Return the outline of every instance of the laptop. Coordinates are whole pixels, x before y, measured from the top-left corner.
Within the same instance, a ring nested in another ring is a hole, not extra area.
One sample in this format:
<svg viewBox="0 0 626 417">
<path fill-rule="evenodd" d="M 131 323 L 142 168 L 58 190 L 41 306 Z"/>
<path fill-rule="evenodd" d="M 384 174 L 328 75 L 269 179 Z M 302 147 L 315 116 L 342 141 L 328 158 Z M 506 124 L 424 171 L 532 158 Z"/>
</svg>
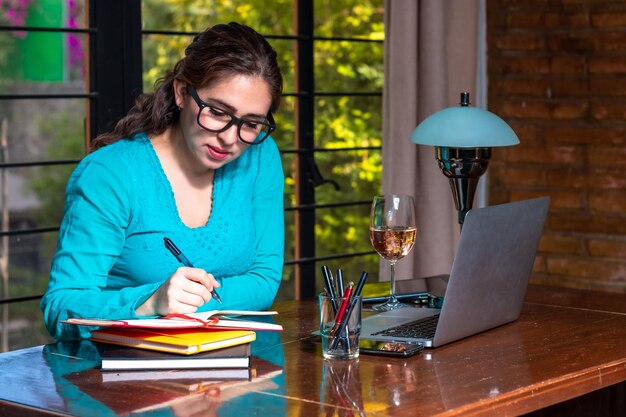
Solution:
<svg viewBox="0 0 626 417">
<path fill-rule="evenodd" d="M 364 317 L 362 321 L 361 338 L 376 340 L 420 343 L 427 347 L 437 347 L 493 328 L 514 321 L 519 317 L 529 281 L 550 201 L 549 196 L 470 210 L 466 215 L 457 251 L 449 277 L 441 309 L 427 308 L 402 308 Z"/>
</svg>

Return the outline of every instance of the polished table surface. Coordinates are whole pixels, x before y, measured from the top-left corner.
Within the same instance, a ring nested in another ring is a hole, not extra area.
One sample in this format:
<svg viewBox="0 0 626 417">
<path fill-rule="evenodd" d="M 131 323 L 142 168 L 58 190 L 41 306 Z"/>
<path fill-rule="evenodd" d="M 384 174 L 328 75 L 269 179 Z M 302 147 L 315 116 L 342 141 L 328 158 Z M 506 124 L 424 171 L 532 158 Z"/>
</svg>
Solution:
<svg viewBox="0 0 626 417">
<path fill-rule="evenodd" d="M 253 346 L 253 367 L 258 368 L 259 377 L 245 383 L 203 383 L 193 380 L 182 388 L 164 380 L 103 382 L 93 344 L 89 342 L 48 345 L 0 354 L 0 416 L 45 415 L 115 416 L 119 415 L 182 416 L 243 416 L 254 415 L 275 416 L 359 416 L 441 416 L 466 415 L 497 416 L 518 415 L 541 409 L 626 380 L 626 295 L 598 293 L 556 288 L 530 286 L 520 319 L 478 335 L 404 359 L 387 358 L 363 355 L 355 361 L 323 361 L 317 338 L 310 335 L 316 326 L 317 307 L 314 300 L 284 302 L 274 305 L 280 313 L 276 321 L 284 326 L 284 333 L 261 333 Z"/>
</svg>

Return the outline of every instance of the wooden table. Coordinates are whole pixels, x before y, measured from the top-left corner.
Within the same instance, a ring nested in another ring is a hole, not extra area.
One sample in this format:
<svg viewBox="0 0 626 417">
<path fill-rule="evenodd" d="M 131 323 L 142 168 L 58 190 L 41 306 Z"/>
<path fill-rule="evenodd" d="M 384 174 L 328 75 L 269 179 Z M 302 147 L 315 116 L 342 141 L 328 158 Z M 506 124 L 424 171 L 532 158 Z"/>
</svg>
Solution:
<svg viewBox="0 0 626 417">
<path fill-rule="evenodd" d="M 609 294 L 530 286 L 520 320 L 407 359 L 393 359 L 362 355 L 357 361 L 323 361 L 319 344 L 310 334 L 317 324 L 315 300 L 283 302 L 274 306 L 280 313 L 278 320 L 286 329 L 282 334 L 260 334 L 252 353 L 275 364 L 271 376 L 243 384 L 222 384 L 222 390 L 188 387 L 183 395 L 164 381 L 140 381 L 121 383 L 102 382 L 90 342 L 43 346 L 0 354 L 0 416 L 48 415 L 113 416 L 162 403 L 170 404 L 154 415 L 197 416 L 213 415 L 314 416 L 324 415 L 411 416 L 504 416 L 525 414 L 602 389 L 616 391 L 610 413 L 623 413 L 626 375 L 626 295 Z M 256 360 L 256 365 L 269 363 Z"/>
</svg>

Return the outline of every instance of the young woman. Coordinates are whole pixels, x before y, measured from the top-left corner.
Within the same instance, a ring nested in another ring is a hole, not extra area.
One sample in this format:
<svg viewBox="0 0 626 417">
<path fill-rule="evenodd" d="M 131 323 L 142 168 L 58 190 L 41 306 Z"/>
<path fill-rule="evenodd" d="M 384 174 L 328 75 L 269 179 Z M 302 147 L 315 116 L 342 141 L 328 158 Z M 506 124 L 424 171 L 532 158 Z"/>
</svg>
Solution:
<svg viewBox="0 0 626 417">
<path fill-rule="evenodd" d="M 283 203 L 283 170 L 278 149 L 270 134 L 275 128 L 272 112 L 278 108 L 282 91 L 282 79 L 275 52 L 263 37 L 247 26 L 231 23 L 217 25 L 196 36 L 179 62 L 157 85 L 154 93 L 141 96 L 129 114 L 118 122 L 113 132 L 101 135 L 93 142 L 96 150 L 82 160 L 68 181 L 65 212 L 52 265 L 48 289 L 41 301 L 45 323 L 51 335 L 58 340 L 90 337 L 89 329 L 60 322 L 71 317 L 121 319 L 219 309 L 266 309 L 273 303 L 282 275 L 284 238 Z M 185 267 L 164 243 L 165 237 L 190 261 Z"/>
</svg>

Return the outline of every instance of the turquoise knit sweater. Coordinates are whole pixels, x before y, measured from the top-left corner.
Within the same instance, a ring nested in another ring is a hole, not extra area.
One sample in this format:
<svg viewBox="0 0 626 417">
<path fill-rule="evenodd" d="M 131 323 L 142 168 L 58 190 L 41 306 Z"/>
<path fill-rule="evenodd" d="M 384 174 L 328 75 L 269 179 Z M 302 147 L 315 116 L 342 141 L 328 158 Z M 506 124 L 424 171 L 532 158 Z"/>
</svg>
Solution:
<svg viewBox="0 0 626 417">
<path fill-rule="evenodd" d="M 213 274 L 222 286 L 217 290 L 224 303 L 220 305 L 213 299 L 201 307 L 199 311 L 218 309 L 268 309 L 272 304 L 282 277 L 284 238 L 283 194 L 284 176 L 277 146 L 270 137 L 260 145 L 248 147 L 240 157 L 217 170 L 214 179 L 212 211 L 207 226 L 188 228 L 179 217 L 173 192 L 150 141 L 145 134 L 138 134 L 131 140 L 120 140 L 85 157 L 73 172 L 67 184 L 65 211 L 52 264 L 48 288 L 41 301 L 45 324 L 51 335 L 60 340 L 89 337 L 91 329 L 60 323 L 65 319 L 74 317 L 115 319 L 136 318 L 135 311 L 181 264 L 163 245 L 163 237 L 170 237 L 195 266 Z"/>
</svg>

